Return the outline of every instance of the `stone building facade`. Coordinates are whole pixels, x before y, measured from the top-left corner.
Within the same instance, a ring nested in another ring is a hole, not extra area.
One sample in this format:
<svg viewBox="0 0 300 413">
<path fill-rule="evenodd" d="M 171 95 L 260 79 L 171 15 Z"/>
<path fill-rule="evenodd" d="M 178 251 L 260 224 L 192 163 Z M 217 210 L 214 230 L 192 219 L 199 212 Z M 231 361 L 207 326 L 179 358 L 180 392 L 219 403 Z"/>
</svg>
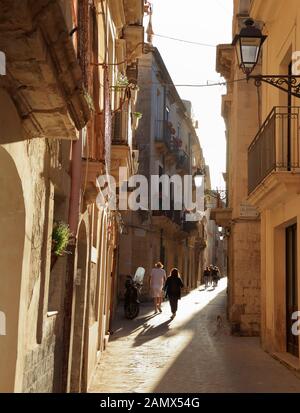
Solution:
<svg viewBox="0 0 300 413">
<path fill-rule="evenodd" d="M 222 110 L 227 129 L 228 153 L 227 181 L 229 193 L 229 208 L 215 210 L 214 214 L 220 225 L 227 226 L 230 233 L 229 242 L 229 316 L 234 326 L 238 325 L 238 330 L 246 334 L 260 333 L 263 348 L 282 362 L 299 370 L 299 339 L 293 328 L 299 308 L 299 223 L 299 112 L 298 99 L 292 95 L 293 88 L 283 91 L 265 82 L 259 87 L 255 87 L 254 80 L 234 82 L 229 82 L 244 77 L 238 66 L 233 45 L 219 45 L 217 52 L 217 70 L 229 81 L 227 94 L 223 98 Z M 246 19 L 250 17 L 267 37 L 262 48 L 261 58 L 253 74 L 290 76 L 297 73 L 297 52 L 299 48 L 299 2 L 290 0 L 288 9 L 285 1 L 235 0 L 234 7 L 233 34 L 238 34 Z M 251 222 L 245 215 L 252 215 Z"/>
<path fill-rule="evenodd" d="M 0 339 L 0 392 L 78 392 L 86 390 L 96 364 L 107 342 L 113 309 L 119 225 L 118 212 L 109 210 L 106 204 L 97 209 L 96 200 L 99 190 L 95 181 L 99 175 L 110 172 L 115 160 L 127 166 L 129 175 L 133 173 L 133 148 L 130 141 L 122 142 L 122 150 L 116 150 L 111 135 L 116 122 L 115 113 L 127 107 L 124 128 L 131 130 L 135 125 L 130 121 L 134 106 L 135 84 L 137 80 L 137 58 L 143 51 L 143 26 L 144 0 L 96 1 L 12 1 L 0 0 L 0 49 L 6 55 L 6 76 L 0 76 L 0 144 L 1 189 L 0 202 L 0 263 L 1 273 L 0 310 L 2 325 Z M 72 233 L 67 254 L 58 258 L 53 256 L 53 228 L 57 222 L 67 223 Z M 117 87 L 120 76 L 129 80 L 126 84 L 126 91 Z"/>
<path fill-rule="evenodd" d="M 158 50 L 154 49 L 139 60 L 139 70 L 138 85 L 140 89 L 136 107 L 142 114 L 142 118 L 134 136 L 134 142 L 139 152 L 139 166 L 138 173 L 146 177 L 149 183 L 149 195 L 153 189 L 150 183 L 150 177 L 154 175 L 158 176 L 167 175 L 171 177 L 176 174 L 181 176 L 188 175 L 194 175 L 197 170 L 205 168 L 205 163 L 200 145 L 191 116 L 191 103 L 181 100 L 174 86 L 166 67 Z M 203 222 L 184 222 L 184 210 L 174 210 L 174 197 L 171 190 L 169 195 L 170 203 L 170 210 L 162 210 L 163 189 L 155 194 L 160 200 L 160 210 L 154 210 L 148 205 L 143 210 L 135 211 L 124 211 L 122 215 L 125 226 L 125 231 L 120 240 L 119 288 L 120 296 L 123 297 L 123 286 L 126 275 L 131 274 L 140 266 L 146 268 L 146 273 L 143 292 L 146 297 L 149 293 L 149 286 L 148 279 L 151 269 L 158 260 L 162 261 L 167 272 L 173 267 L 178 267 L 183 276 L 183 280 L 187 290 L 195 288 L 200 281 L 204 262 L 207 235 Z M 210 177 L 206 176 L 205 181 L 209 181 Z"/>
<path fill-rule="evenodd" d="M 292 325 L 298 320 L 293 314 L 299 310 L 300 283 L 299 278 L 299 247 L 299 212 L 300 208 L 299 187 L 300 178 L 299 139 L 299 99 L 286 92 L 293 90 L 282 91 L 266 83 L 261 86 L 260 94 L 261 98 L 260 110 L 261 124 L 254 132 L 248 151 L 249 178 L 248 183 L 249 202 L 260 210 L 261 216 L 261 335 L 263 348 L 293 368 L 299 369 L 299 338 Z M 249 15 L 256 23 L 263 25 L 263 32 L 267 37 L 262 49 L 262 73 L 266 75 L 287 75 L 298 74 L 300 22 L 300 6 L 298 1 L 290 1 L 287 8 L 286 2 L 280 0 L 276 2 L 250 1 Z M 261 161 L 259 166 L 257 161 L 258 156 Z"/>
<path fill-rule="evenodd" d="M 227 170 L 225 175 L 227 188 L 227 205 L 213 209 L 212 216 L 218 225 L 224 228 L 227 237 L 228 249 L 228 314 L 233 334 L 246 335 L 259 335 L 261 322 L 261 298 L 260 257 L 260 217 L 256 210 L 252 208 L 248 200 L 247 182 L 248 178 L 248 166 L 247 162 L 248 148 L 259 126 L 257 90 L 250 81 L 232 82 L 243 77 L 239 69 L 234 48 L 231 44 L 217 46 L 217 59 L 216 70 L 228 81 L 227 88 L 227 94 L 223 96 L 222 105 L 222 115 L 225 121 L 227 145 Z M 234 17 L 233 21 L 234 35 L 247 15 L 250 1 L 234 1 Z M 256 70 L 260 70 L 259 66 Z"/>
</svg>

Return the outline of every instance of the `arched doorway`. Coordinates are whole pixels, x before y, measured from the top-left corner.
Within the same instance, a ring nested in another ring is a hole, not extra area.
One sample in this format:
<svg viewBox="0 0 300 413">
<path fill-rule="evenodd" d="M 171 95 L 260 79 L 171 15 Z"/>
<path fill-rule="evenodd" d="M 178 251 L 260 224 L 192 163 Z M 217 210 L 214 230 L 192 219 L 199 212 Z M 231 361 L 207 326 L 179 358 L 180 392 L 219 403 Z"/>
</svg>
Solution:
<svg viewBox="0 0 300 413">
<path fill-rule="evenodd" d="M 84 348 L 85 319 L 86 314 L 87 292 L 87 244 L 87 234 L 85 221 L 82 220 L 78 233 L 77 256 L 75 268 L 74 297 L 74 305 L 73 320 L 72 324 L 73 332 L 72 336 L 71 361 L 70 388 L 70 392 L 81 392 L 82 384 Z"/>
<path fill-rule="evenodd" d="M 0 146 L 0 164 L 2 173 L 0 175 L 0 280 L 1 284 L 0 291 L 0 311 L 5 322 L 5 335 L 0 335 L 0 392 L 13 392 L 15 387 L 16 366 L 17 360 L 19 310 L 23 257 L 25 234 L 25 208 L 21 180 L 16 168 L 13 160 L 6 150 Z"/>
</svg>

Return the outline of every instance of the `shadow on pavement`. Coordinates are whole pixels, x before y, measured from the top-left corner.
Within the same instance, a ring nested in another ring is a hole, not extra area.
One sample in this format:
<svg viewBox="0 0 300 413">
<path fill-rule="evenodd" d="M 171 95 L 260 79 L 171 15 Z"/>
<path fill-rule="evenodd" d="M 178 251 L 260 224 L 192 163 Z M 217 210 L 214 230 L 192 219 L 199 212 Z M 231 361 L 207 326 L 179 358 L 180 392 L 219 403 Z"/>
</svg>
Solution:
<svg viewBox="0 0 300 413">
<path fill-rule="evenodd" d="M 141 345 L 148 341 L 150 341 L 162 336 L 166 335 L 168 333 L 170 324 L 172 320 L 170 319 L 158 325 L 151 325 L 145 324 L 143 330 L 135 337 L 133 345 L 134 346 L 136 347 Z"/>
<path fill-rule="evenodd" d="M 161 393 L 267 393 L 285 392 L 290 393 L 298 393 L 300 389 L 300 381 L 294 373 L 276 361 L 261 349 L 259 343 L 259 337 L 235 337 L 230 334 L 230 329 L 226 319 L 226 289 L 220 293 L 203 308 L 184 324 L 178 325 L 177 334 L 183 335 L 189 331 L 192 337 L 187 344 L 174 358 L 171 365 L 156 384 L 151 391 Z"/>
<path fill-rule="evenodd" d="M 214 297 L 207 293 L 208 302 L 203 301 L 204 294 L 197 290 L 182 298 L 179 305 L 178 316 L 174 321 L 167 320 L 164 314 L 168 309 L 168 305 L 164 306 L 161 324 L 159 318 L 156 322 L 152 303 L 142 303 L 140 316 L 134 320 L 125 320 L 122 309 L 114 323 L 115 333 L 111 341 L 120 340 L 117 368 L 111 370 L 109 375 L 103 376 L 103 383 L 97 387 L 103 391 L 119 391 L 121 385 L 124 392 L 132 392 L 179 393 L 225 393 L 300 392 L 300 381 L 293 373 L 272 358 L 260 348 L 258 337 L 232 337 L 226 319 L 226 285 Z M 107 366 L 112 366 L 112 360 L 107 359 Z M 154 319 L 153 326 L 150 319 Z M 123 356 L 121 348 L 125 351 Z"/>
</svg>

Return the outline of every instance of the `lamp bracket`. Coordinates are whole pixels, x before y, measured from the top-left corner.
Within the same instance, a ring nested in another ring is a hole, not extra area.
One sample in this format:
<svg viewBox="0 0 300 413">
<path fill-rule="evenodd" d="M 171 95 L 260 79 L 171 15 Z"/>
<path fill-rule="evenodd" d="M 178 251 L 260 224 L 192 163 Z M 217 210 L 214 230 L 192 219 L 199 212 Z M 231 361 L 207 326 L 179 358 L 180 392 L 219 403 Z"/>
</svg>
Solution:
<svg viewBox="0 0 300 413">
<path fill-rule="evenodd" d="M 290 75 L 292 76 L 286 75 L 249 75 L 246 79 L 254 79 L 256 87 L 261 87 L 262 82 L 266 83 L 277 88 L 298 98 L 300 98 L 300 75 Z"/>
</svg>

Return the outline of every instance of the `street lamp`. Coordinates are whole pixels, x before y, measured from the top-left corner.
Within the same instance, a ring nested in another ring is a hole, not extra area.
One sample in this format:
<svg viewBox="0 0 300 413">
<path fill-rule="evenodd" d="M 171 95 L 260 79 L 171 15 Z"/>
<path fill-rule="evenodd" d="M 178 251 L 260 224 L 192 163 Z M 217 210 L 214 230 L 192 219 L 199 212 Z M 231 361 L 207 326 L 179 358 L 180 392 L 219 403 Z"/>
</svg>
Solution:
<svg viewBox="0 0 300 413">
<path fill-rule="evenodd" d="M 205 172 L 201 169 L 199 167 L 193 176 L 195 182 L 195 186 L 198 188 L 202 186 L 204 177 L 205 176 Z"/>
<path fill-rule="evenodd" d="M 245 27 L 241 29 L 240 33 L 235 36 L 233 40 L 232 45 L 236 46 L 237 55 L 238 57 L 239 65 L 242 70 L 248 77 L 254 69 L 258 62 L 259 57 L 261 48 L 267 36 L 263 35 L 260 29 L 254 26 L 254 21 L 251 19 L 247 19 L 245 22 Z"/>
<path fill-rule="evenodd" d="M 300 75 L 251 75 L 258 62 L 261 49 L 263 44 L 267 37 L 268 36 L 263 35 L 260 29 L 256 27 L 253 20 L 250 18 L 244 21 L 245 27 L 241 29 L 240 33 L 235 36 L 231 45 L 235 46 L 238 58 L 239 66 L 246 75 L 248 80 L 253 78 L 257 87 L 261 86 L 261 83 L 264 82 L 296 97 L 300 98 Z"/>
</svg>

